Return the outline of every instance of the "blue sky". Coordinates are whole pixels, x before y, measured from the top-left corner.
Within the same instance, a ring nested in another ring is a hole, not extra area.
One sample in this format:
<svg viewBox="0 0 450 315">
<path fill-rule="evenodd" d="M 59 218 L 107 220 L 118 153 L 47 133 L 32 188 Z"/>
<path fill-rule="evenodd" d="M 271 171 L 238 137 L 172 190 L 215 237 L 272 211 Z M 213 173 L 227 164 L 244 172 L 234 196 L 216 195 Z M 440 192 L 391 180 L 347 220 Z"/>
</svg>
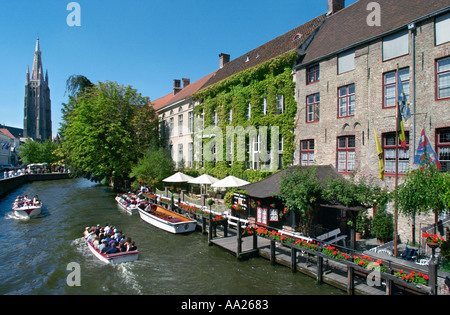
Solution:
<svg viewBox="0 0 450 315">
<path fill-rule="evenodd" d="M 71 0 L 17 0 L 2 2 L 0 13 L 0 70 L 0 124 L 23 128 L 24 91 L 27 65 L 32 67 L 36 39 L 39 35 L 44 71 L 48 69 L 51 93 L 53 130 L 55 136 L 61 121 L 61 103 L 66 102 L 65 83 L 71 74 L 82 74 L 95 83 L 108 80 L 131 86 L 152 100 L 168 94 L 172 90 L 173 79 L 189 78 L 193 82 L 216 70 L 219 64 L 218 55 L 223 52 L 230 54 L 233 59 L 310 20 L 327 11 L 327 0 L 169 0 L 83 0 L 75 1 L 81 6 L 81 26 L 69 27 L 65 21 L 70 13 L 66 9 Z M 346 0 L 347 7 L 357 0 Z"/>
</svg>

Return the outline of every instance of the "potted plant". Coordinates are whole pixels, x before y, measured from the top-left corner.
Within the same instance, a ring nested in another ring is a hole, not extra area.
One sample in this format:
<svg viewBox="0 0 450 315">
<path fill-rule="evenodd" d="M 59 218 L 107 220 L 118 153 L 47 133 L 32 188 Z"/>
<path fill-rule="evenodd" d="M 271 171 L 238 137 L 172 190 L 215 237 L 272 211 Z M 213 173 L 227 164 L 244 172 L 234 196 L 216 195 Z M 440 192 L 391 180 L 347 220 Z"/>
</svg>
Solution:
<svg viewBox="0 0 450 315">
<path fill-rule="evenodd" d="M 393 221 L 391 217 L 387 212 L 383 211 L 378 211 L 375 215 L 373 219 L 372 226 L 372 231 L 374 235 L 377 239 L 379 243 L 384 243 L 392 239 L 394 230 L 393 223 Z"/>
<path fill-rule="evenodd" d="M 433 249 L 439 247 L 442 243 L 443 245 L 444 240 L 437 235 L 433 234 L 430 234 L 426 232 L 422 234 L 422 237 L 426 238 L 426 242 L 429 247 Z"/>
</svg>

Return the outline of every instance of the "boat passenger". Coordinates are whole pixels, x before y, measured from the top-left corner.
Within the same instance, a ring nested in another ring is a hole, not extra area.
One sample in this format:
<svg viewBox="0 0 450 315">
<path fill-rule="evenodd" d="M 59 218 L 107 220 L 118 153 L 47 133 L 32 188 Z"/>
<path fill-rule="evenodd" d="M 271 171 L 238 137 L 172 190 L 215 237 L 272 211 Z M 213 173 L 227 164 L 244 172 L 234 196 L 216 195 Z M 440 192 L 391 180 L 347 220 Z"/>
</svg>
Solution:
<svg viewBox="0 0 450 315">
<path fill-rule="evenodd" d="M 101 239 L 101 243 L 98 247 L 98 250 L 101 252 L 103 252 L 103 250 L 107 245 L 107 243 L 105 239 L 103 239 L 102 241 Z"/>
</svg>

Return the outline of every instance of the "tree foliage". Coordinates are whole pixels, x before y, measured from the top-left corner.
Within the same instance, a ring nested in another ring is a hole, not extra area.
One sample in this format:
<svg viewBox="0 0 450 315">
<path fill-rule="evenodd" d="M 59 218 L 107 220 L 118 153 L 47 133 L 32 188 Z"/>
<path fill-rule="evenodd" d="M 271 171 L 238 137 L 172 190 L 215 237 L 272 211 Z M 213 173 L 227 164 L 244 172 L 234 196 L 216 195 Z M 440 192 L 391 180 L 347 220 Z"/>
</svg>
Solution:
<svg viewBox="0 0 450 315">
<path fill-rule="evenodd" d="M 50 139 L 48 139 L 43 143 L 27 139 L 20 147 L 18 150 L 18 154 L 22 162 L 26 164 L 39 163 L 46 163 L 51 164 L 55 163 L 59 161 L 58 150 L 59 146 L 58 143 L 54 142 Z"/>
<path fill-rule="evenodd" d="M 438 215 L 450 208 L 449 196 L 450 180 L 449 174 L 443 173 L 434 165 L 428 165 L 424 167 L 410 171 L 406 174 L 404 183 L 398 186 L 395 192 L 399 212 L 406 216 L 413 216 L 422 213 L 427 214 L 431 212 L 435 213 L 435 218 L 437 219 Z"/>
<path fill-rule="evenodd" d="M 84 89 L 78 89 L 75 95 L 70 97 L 69 104 L 63 118 L 64 122 L 61 131 L 63 140 L 62 151 L 78 176 L 82 176 L 96 181 L 100 181 L 107 177 L 120 187 L 127 181 L 132 167 L 151 145 L 158 142 L 158 121 L 155 111 L 149 105 L 149 99 L 143 96 L 130 86 L 125 87 L 114 82 L 99 83 Z"/>
<path fill-rule="evenodd" d="M 131 187 L 136 188 L 140 186 L 141 181 L 148 186 L 155 187 L 160 185 L 163 179 L 173 174 L 175 169 L 175 164 L 171 157 L 170 153 L 163 148 L 158 148 L 154 147 L 147 150 L 145 154 L 132 169 L 130 174 L 130 178 L 135 179 Z"/>
</svg>

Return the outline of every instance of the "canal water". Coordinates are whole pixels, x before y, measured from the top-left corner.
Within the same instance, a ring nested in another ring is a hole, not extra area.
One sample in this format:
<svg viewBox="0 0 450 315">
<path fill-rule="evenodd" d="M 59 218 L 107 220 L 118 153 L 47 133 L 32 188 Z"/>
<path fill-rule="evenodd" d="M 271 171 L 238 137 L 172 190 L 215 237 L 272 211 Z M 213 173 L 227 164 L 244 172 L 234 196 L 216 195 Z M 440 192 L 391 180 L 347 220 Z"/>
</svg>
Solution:
<svg viewBox="0 0 450 315">
<path fill-rule="evenodd" d="M 121 294 L 156 295 L 322 295 L 343 294 L 343 292 L 327 285 L 317 285 L 315 280 L 300 273 L 292 274 L 288 268 L 281 266 L 271 266 L 267 260 L 260 258 L 239 262 L 234 256 L 215 246 L 208 247 L 207 237 L 198 232 L 185 235 L 173 235 L 153 227 L 142 221 L 138 215 L 128 215 L 117 206 L 114 199 L 115 194 L 110 188 L 82 179 L 29 183 L 22 186 L 0 200 L 0 294 L 16 294 L 27 295 L 44 294 L 48 295 L 61 294 L 73 295 L 77 294 L 100 295 Z M 113 224 L 135 241 L 140 253 L 139 260 L 115 266 L 102 263 L 92 255 L 82 237 L 85 226 Z M 28 220 L 16 218 L 11 208 L 16 195 L 26 195 L 31 196 L 38 195 L 44 205 L 41 216 Z M 67 280 L 73 270 L 67 266 L 74 262 L 80 265 L 80 286 L 69 286 Z"/>
</svg>

